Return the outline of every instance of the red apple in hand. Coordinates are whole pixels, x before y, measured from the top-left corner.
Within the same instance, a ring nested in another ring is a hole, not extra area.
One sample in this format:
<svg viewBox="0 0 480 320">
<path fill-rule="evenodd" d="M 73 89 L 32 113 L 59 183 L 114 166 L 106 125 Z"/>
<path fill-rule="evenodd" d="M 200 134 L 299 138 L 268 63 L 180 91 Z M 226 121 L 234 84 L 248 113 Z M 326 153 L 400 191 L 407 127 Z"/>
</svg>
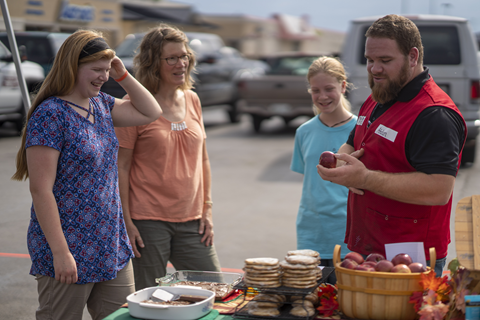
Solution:
<svg viewBox="0 0 480 320">
<path fill-rule="evenodd" d="M 328 151 L 324 151 L 321 155 L 319 159 L 319 164 L 324 167 L 329 168 L 336 168 L 337 159 L 335 158 L 335 154 L 332 152 Z"/>
<path fill-rule="evenodd" d="M 353 260 L 347 258 L 343 260 L 340 265 L 341 267 L 349 269 L 355 269 L 358 265 L 358 263 Z"/>
<path fill-rule="evenodd" d="M 394 266 L 392 262 L 388 260 L 382 260 L 378 262 L 375 267 L 375 270 L 379 272 L 391 272 L 391 270 Z"/>
<path fill-rule="evenodd" d="M 353 260 L 358 264 L 362 264 L 364 262 L 364 258 L 359 253 L 355 252 L 350 252 L 346 254 L 345 259 L 349 259 Z"/>
<path fill-rule="evenodd" d="M 418 262 L 414 262 L 409 265 L 408 266 L 412 273 L 421 273 L 426 272 L 426 267 L 422 264 Z"/>
<path fill-rule="evenodd" d="M 382 254 L 378 253 L 371 253 L 366 257 L 365 261 L 371 261 L 378 262 L 382 260 L 385 260 L 385 258 Z"/>
<path fill-rule="evenodd" d="M 407 265 L 403 264 L 396 264 L 391 270 L 391 272 L 398 273 L 411 273 L 411 271 Z"/>
<path fill-rule="evenodd" d="M 401 254 L 398 254 L 391 260 L 394 265 L 402 264 L 409 265 L 413 262 L 411 257 L 407 254 L 403 253 L 399 253 Z"/>
</svg>

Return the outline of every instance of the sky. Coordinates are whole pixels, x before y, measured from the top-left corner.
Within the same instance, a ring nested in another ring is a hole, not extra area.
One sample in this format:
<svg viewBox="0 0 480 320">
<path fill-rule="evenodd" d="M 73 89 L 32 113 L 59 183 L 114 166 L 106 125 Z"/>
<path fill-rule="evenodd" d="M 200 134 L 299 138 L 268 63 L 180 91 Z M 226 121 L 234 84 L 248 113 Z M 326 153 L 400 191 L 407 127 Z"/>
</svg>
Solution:
<svg viewBox="0 0 480 320">
<path fill-rule="evenodd" d="M 462 17 L 468 19 L 474 32 L 480 32 L 480 0 L 342 0 L 338 1 L 332 0 L 170 0 L 176 2 L 193 5 L 194 10 L 202 14 L 242 14 L 268 18 L 275 14 L 288 14 L 296 16 L 305 15 L 309 17 L 310 24 L 314 27 L 344 32 L 348 30 L 350 20 L 360 17 L 393 14 L 437 14 Z"/>
</svg>

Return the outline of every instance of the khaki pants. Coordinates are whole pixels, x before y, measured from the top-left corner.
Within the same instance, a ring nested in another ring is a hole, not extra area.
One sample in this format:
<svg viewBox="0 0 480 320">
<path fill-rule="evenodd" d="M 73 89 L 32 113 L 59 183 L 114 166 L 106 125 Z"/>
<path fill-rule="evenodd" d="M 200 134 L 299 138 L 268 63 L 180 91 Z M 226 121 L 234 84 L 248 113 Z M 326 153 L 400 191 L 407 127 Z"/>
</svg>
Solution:
<svg viewBox="0 0 480 320">
<path fill-rule="evenodd" d="M 36 312 L 36 320 L 81 320 L 85 305 L 87 305 L 90 314 L 93 320 L 99 320 L 104 318 L 115 311 L 126 302 L 126 298 L 129 294 L 134 292 L 134 283 L 132 263 L 129 261 L 125 268 L 118 272 L 116 278 L 108 281 L 84 284 L 65 284 L 58 281 L 51 277 L 39 275 L 36 277 L 39 296 L 39 306 Z"/>
<path fill-rule="evenodd" d="M 180 223 L 146 220 L 133 220 L 143 240 L 145 247 L 143 248 L 138 247 L 141 257 L 132 259 L 133 264 L 136 290 L 140 290 L 147 287 L 157 286 L 155 279 L 165 276 L 168 261 L 171 262 L 176 270 L 221 271 L 219 260 L 214 246 L 205 246 L 205 244 L 200 242 L 203 235 L 198 234 L 200 220 L 196 220 Z"/>
</svg>

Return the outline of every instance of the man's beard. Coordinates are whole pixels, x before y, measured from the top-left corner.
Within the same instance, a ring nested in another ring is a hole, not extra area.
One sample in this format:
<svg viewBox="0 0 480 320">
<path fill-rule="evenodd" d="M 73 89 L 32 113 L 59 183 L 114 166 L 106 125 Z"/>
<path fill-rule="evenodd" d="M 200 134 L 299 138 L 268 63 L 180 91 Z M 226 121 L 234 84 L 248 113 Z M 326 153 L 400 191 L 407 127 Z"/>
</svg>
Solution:
<svg viewBox="0 0 480 320">
<path fill-rule="evenodd" d="M 409 70 L 409 63 L 408 59 L 405 59 L 405 63 L 403 65 L 398 78 L 394 79 L 386 78 L 387 82 L 385 85 L 380 85 L 374 82 L 372 73 L 368 73 L 368 79 L 370 87 L 372 90 L 372 97 L 375 101 L 379 103 L 384 104 L 395 99 L 398 95 L 401 90 L 404 86 L 409 78 L 411 73 Z"/>
</svg>

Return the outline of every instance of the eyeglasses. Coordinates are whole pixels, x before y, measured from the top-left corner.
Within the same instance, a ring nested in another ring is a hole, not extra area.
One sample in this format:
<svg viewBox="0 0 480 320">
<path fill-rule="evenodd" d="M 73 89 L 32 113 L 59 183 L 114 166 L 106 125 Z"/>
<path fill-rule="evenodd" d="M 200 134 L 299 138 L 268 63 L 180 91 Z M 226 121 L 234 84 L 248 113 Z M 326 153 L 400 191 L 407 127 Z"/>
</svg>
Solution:
<svg viewBox="0 0 480 320">
<path fill-rule="evenodd" d="M 174 56 L 166 58 L 161 58 L 161 59 L 166 61 L 168 65 L 172 65 L 170 66 L 176 65 L 179 59 L 183 62 L 189 62 L 190 55 L 186 54 L 187 55 L 178 56 Z"/>
</svg>

